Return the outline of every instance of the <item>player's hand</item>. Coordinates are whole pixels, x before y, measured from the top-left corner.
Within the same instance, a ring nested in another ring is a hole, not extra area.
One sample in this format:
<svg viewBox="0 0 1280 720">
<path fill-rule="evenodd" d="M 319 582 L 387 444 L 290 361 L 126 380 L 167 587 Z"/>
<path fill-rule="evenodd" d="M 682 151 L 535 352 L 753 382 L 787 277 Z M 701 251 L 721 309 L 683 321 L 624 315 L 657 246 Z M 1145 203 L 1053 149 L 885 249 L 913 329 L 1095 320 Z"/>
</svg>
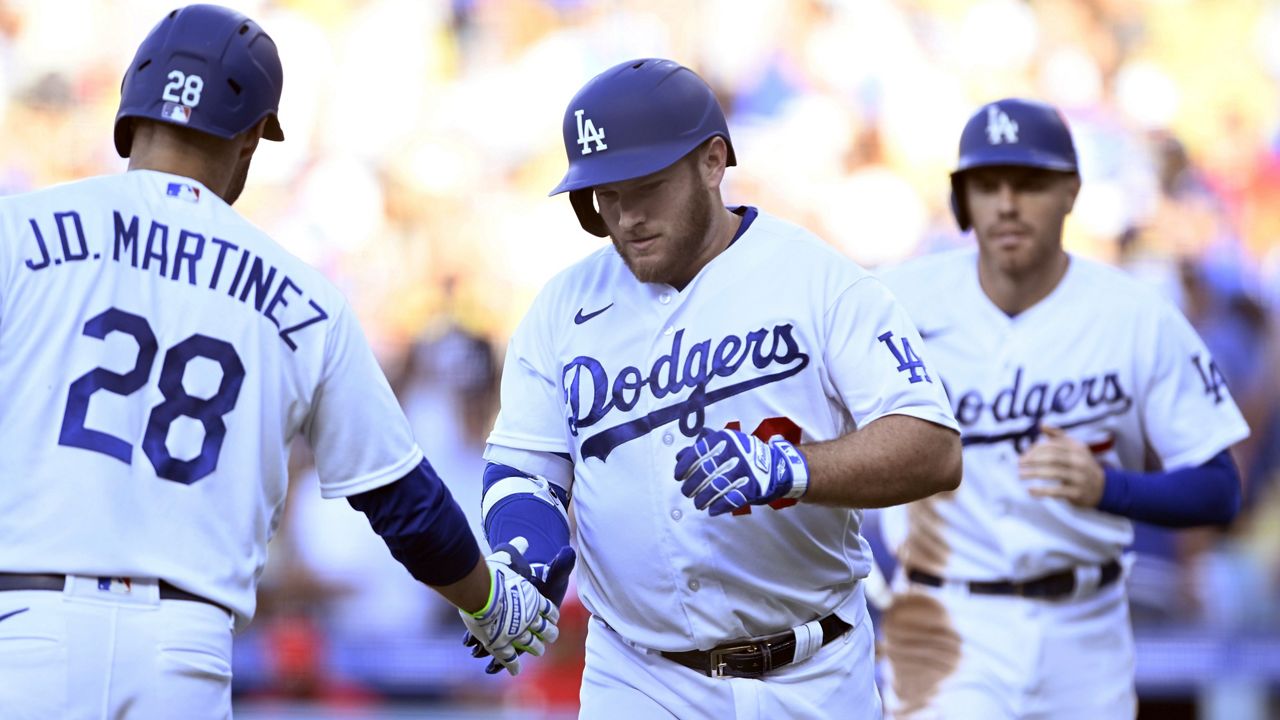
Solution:
<svg viewBox="0 0 1280 720">
<path fill-rule="evenodd" d="M 1019 458 L 1019 474 L 1022 479 L 1041 481 L 1029 487 L 1029 493 L 1034 496 L 1061 499 L 1080 507 L 1095 508 L 1101 499 L 1105 483 L 1105 477 L 1103 468 L 1087 445 L 1067 434 L 1061 429 L 1047 424 L 1041 426 L 1042 436 Z"/>
<path fill-rule="evenodd" d="M 691 444 L 677 453 L 674 478 L 681 483 L 681 493 L 692 499 L 699 510 L 708 509 L 711 516 L 725 514 L 749 504 L 765 504 L 781 498 L 799 498 L 807 490 L 809 474 L 806 459 L 790 442 L 776 436 L 767 443 L 737 430 L 705 431 Z"/>
<path fill-rule="evenodd" d="M 490 599 L 483 609 L 475 613 L 459 612 L 472 638 L 495 658 L 490 667 L 503 667 L 512 675 L 518 675 L 520 667 L 518 654 L 523 651 L 535 656 L 543 655 L 546 645 L 557 640 L 559 612 L 555 604 L 539 593 L 534 586 L 515 566 L 521 564 L 528 570 L 522 554 L 529 547 L 525 538 L 517 537 L 508 544 L 500 545 L 486 560 L 491 576 Z"/>
<path fill-rule="evenodd" d="M 563 546 L 550 563 L 528 563 L 523 556 L 523 552 L 519 551 L 514 555 L 509 555 L 512 569 L 531 582 L 542 595 L 552 601 L 559 608 L 567 591 L 569 577 L 576 560 L 576 553 L 571 546 Z M 465 646 L 472 648 L 472 656 L 478 658 L 488 657 L 490 653 L 485 647 L 469 630 L 464 636 L 463 641 Z M 495 659 L 491 661 L 484 671 L 489 674 L 495 674 L 505 667 Z M 500 545 L 499 548 L 510 548 L 510 545 Z M 523 538 L 516 538 L 513 543 L 518 540 L 523 542 Z"/>
</svg>

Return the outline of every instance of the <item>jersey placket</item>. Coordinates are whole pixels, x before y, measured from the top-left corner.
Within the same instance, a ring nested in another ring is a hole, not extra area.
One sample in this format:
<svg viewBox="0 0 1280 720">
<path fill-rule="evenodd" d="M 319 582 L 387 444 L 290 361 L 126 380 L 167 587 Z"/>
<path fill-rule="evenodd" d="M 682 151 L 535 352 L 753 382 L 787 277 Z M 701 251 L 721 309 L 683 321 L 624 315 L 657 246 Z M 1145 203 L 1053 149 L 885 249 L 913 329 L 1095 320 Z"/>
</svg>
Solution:
<svg viewBox="0 0 1280 720">
<path fill-rule="evenodd" d="M 1022 576 L 1025 568 L 1025 556 L 1014 549 L 1019 545 L 1025 519 L 1019 511 L 1024 490 L 1018 471 L 1019 457 L 1026 440 L 1010 439 L 993 448 L 995 466 L 992 470 L 1000 494 L 994 501 L 992 510 L 997 531 L 996 536 L 1002 561 L 1014 576 Z M 993 334 L 996 343 L 993 349 L 998 359 L 987 378 L 987 397 L 995 399 L 1004 389 L 1012 387 L 1015 379 L 1024 365 L 1021 350 L 1024 338 L 1017 318 L 1010 318 L 1002 313 L 994 319 L 997 324 Z M 1014 397 L 1010 404 L 1010 414 L 1017 413 L 1016 402 L 1018 398 Z M 1009 432 L 1022 429 L 1011 423 L 1005 426 Z"/>
</svg>

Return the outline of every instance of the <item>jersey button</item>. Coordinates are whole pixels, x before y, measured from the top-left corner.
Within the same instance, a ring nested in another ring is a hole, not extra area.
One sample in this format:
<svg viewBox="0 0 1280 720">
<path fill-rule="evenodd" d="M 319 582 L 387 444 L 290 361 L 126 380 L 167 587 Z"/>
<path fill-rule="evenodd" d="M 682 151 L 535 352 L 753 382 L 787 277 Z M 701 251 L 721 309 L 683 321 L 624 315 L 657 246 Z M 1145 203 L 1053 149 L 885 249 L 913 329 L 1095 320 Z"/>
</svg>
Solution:
<svg viewBox="0 0 1280 720">
<path fill-rule="evenodd" d="M 660 304 L 669 304 L 672 298 L 671 293 L 664 293 L 658 297 Z"/>
<path fill-rule="evenodd" d="M 696 579 L 691 579 L 687 585 L 690 590 L 695 592 L 700 589 L 700 582 Z"/>
<path fill-rule="evenodd" d="M 673 434 L 667 433 L 663 435 L 662 440 L 663 444 L 670 446 L 674 443 L 674 439 Z"/>
<path fill-rule="evenodd" d="M 674 332 L 674 328 L 669 326 L 665 329 L 663 334 L 666 336 L 671 336 Z"/>
<path fill-rule="evenodd" d="M 673 520 L 678 521 L 682 518 L 683 514 L 681 510 L 677 509 L 673 509 L 670 514 Z"/>
</svg>

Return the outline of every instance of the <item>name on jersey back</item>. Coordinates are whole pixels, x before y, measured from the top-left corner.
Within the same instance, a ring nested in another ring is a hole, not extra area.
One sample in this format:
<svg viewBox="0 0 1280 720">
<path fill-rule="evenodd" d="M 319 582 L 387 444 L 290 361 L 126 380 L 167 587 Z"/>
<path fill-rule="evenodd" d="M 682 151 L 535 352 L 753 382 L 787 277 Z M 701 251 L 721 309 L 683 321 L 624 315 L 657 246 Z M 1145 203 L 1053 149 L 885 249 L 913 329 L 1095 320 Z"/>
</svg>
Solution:
<svg viewBox="0 0 1280 720">
<path fill-rule="evenodd" d="M 230 241 L 183 228 L 176 228 L 151 220 L 145 223 L 136 216 L 113 211 L 113 241 L 105 259 L 130 266 L 174 282 L 220 292 L 250 307 L 274 324 L 282 341 L 292 350 L 298 349 L 294 334 L 328 319 L 328 313 L 286 274 L 253 252 Z M 102 248 L 87 238 L 79 211 L 54 212 L 51 219 L 28 219 L 36 252 L 23 263 L 29 270 L 37 272 L 64 265 L 104 260 Z"/>
</svg>

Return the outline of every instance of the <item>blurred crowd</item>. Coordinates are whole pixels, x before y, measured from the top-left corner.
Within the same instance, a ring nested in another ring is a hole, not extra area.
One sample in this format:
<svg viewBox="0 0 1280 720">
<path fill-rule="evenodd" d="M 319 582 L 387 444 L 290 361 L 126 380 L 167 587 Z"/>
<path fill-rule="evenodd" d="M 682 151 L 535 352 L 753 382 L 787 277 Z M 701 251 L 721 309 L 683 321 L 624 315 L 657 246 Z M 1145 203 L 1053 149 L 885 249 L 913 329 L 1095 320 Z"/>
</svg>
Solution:
<svg viewBox="0 0 1280 720">
<path fill-rule="evenodd" d="M 1280 307 L 1280 47 L 1280 0 L 581 0 L 227 0 L 259 21 L 276 39 L 286 72 L 280 117 L 287 142 L 263 144 L 238 209 L 338 283 L 354 305 L 432 461 L 478 523 L 480 452 L 497 406 L 496 383 L 507 336 L 548 277 L 601 244 L 580 230 L 566 201 L 545 197 L 566 166 L 560 131 L 566 101 L 597 71 L 626 58 L 665 55 L 695 68 L 713 85 L 725 105 L 740 165 L 727 175 L 726 197 L 801 222 L 870 268 L 965 242 L 948 214 L 948 176 L 963 121 L 979 102 L 1009 95 L 1037 97 L 1062 107 L 1077 137 L 1084 186 L 1068 225 L 1068 249 L 1126 267 L 1169 293 L 1205 338 L 1254 432 L 1236 457 L 1247 480 L 1246 509 L 1230 528 L 1178 533 L 1139 528 L 1131 585 L 1138 628 L 1208 627 L 1223 637 L 1276 628 L 1280 592 L 1280 444 L 1277 312 Z M 360 516 L 341 503 L 320 501 L 305 454 L 297 452 L 292 499 L 263 584 L 262 615 L 242 642 L 256 672 L 239 686 L 247 694 L 371 702 L 392 692 L 489 701 L 511 686 L 485 677 L 456 644 L 463 630 L 450 610 L 393 562 Z M 124 65 L 151 22 L 179 0 L 0 0 L 0 194 L 123 169 L 110 133 Z M 527 664 L 543 693 L 547 704 L 574 703 L 578 658 L 571 631 L 558 657 Z M 396 647 L 428 649 L 398 657 Z"/>
</svg>

